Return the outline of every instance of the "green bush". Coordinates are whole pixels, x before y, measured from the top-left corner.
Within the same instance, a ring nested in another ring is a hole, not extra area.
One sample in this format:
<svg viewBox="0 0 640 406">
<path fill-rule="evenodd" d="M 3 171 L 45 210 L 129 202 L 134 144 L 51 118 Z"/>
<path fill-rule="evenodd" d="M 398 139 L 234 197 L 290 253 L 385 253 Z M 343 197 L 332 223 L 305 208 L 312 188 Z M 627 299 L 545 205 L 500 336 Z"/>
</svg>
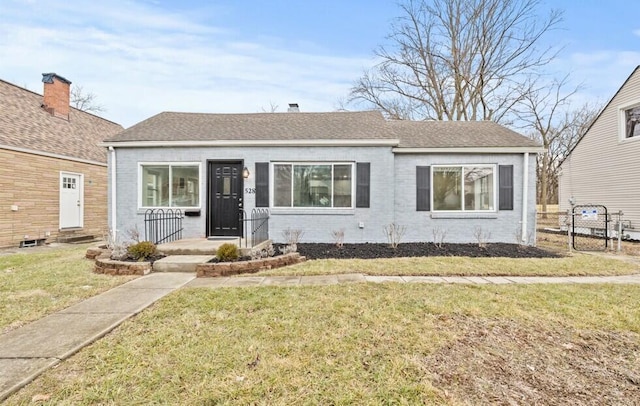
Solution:
<svg viewBox="0 0 640 406">
<path fill-rule="evenodd" d="M 132 245 L 127 248 L 128 253 L 135 259 L 139 261 L 143 261 L 147 259 L 156 253 L 156 245 L 149 241 L 143 241 Z"/>
<path fill-rule="evenodd" d="M 233 244 L 229 243 L 225 243 L 220 246 L 217 250 L 216 254 L 219 260 L 222 262 L 234 261 L 238 259 L 239 255 L 239 251 L 237 246 Z"/>
</svg>

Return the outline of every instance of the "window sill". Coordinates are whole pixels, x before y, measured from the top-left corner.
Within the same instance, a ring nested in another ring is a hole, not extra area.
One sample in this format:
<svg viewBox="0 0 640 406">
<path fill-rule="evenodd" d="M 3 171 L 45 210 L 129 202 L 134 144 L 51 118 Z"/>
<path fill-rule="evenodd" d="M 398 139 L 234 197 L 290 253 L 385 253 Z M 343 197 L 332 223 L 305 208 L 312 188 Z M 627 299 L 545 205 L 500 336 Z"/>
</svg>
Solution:
<svg viewBox="0 0 640 406">
<path fill-rule="evenodd" d="M 440 218 L 447 219 L 493 219 L 498 218 L 498 212 L 431 212 L 431 218 L 436 219 Z"/>
<path fill-rule="evenodd" d="M 148 210 L 152 210 L 156 211 L 160 210 L 164 210 L 165 212 L 169 210 L 174 210 L 172 211 L 180 210 L 184 216 L 186 211 L 187 212 L 200 212 L 202 209 L 199 207 L 150 207 L 148 208 L 138 208 L 137 210 L 137 214 L 145 214 Z"/>
<path fill-rule="evenodd" d="M 351 208 L 286 208 L 270 208 L 270 215 L 355 215 L 355 209 Z"/>
<path fill-rule="evenodd" d="M 629 137 L 625 137 L 624 134 L 622 138 L 620 138 L 620 143 L 630 143 L 635 142 L 640 140 L 640 136 Z"/>
</svg>

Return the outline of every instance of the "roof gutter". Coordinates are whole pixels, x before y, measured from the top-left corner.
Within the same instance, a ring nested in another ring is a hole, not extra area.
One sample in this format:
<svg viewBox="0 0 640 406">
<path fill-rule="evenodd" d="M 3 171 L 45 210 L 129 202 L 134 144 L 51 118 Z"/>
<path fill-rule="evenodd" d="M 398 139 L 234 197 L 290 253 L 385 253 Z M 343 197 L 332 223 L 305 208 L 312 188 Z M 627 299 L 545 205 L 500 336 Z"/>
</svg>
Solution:
<svg viewBox="0 0 640 406">
<path fill-rule="evenodd" d="M 518 153 L 516 154 L 529 153 L 544 153 L 544 147 L 536 147 L 530 146 L 532 147 L 445 147 L 423 148 L 414 148 L 396 147 L 392 149 L 392 152 L 398 154 L 444 154 L 459 153 L 470 154 L 468 153 L 477 154 L 511 154 Z"/>
<path fill-rule="evenodd" d="M 36 155 L 45 157 L 65 160 L 93 165 L 101 166 L 106 167 L 107 163 L 68 156 L 59 154 L 40 151 L 24 148 L 0 144 L 0 149 L 4 149 L 23 153 Z"/>
<path fill-rule="evenodd" d="M 248 147 L 285 146 L 289 147 L 308 146 L 384 146 L 393 147 L 398 145 L 400 141 L 397 139 L 367 139 L 321 140 L 316 139 L 312 140 L 220 140 L 198 141 L 196 140 L 188 141 L 108 141 L 98 144 L 103 147 L 124 148 L 165 147 Z"/>
</svg>

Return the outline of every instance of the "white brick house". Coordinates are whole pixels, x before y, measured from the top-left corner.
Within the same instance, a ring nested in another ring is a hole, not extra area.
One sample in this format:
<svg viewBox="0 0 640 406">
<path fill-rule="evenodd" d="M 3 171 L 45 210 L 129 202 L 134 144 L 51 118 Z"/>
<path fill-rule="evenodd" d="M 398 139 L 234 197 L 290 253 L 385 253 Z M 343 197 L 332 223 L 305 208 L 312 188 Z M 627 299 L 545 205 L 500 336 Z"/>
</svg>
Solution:
<svg viewBox="0 0 640 406">
<path fill-rule="evenodd" d="M 281 232 L 288 228 L 304 230 L 304 242 L 333 242 L 331 231 L 344 230 L 346 243 L 386 242 L 383 226 L 393 223 L 407 227 L 403 241 L 432 241 L 434 230 L 446 231 L 446 242 L 477 242 L 473 230 L 480 229 L 490 237 L 489 242 L 535 243 L 535 155 L 542 149 L 534 142 L 494 122 L 406 122 L 388 121 L 378 112 L 207 114 L 165 112 L 150 118 L 104 141 L 109 150 L 110 184 L 110 226 L 121 232 L 136 226 L 142 229 L 144 212 L 150 208 L 178 208 L 185 212 L 183 237 L 241 236 L 242 226 L 238 219 L 241 211 L 249 212 L 255 208 L 267 208 L 270 213 L 270 239 L 282 241 Z"/>
</svg>

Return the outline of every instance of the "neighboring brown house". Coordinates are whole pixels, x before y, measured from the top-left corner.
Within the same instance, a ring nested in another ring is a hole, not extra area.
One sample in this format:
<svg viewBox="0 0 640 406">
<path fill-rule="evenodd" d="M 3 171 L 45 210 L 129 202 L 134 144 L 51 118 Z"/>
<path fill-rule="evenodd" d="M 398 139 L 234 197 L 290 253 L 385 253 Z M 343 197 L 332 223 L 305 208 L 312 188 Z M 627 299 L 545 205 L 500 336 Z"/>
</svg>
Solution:
<svg viewBox="0 0 640 406">
<path fill-rule="evenodd" d="M 4 81 L 0 79 L 0 247 L 23 246 L 33 245 L 73 236 L 101 236 L 107 226 L 107 150 L 97 145 L 102 140 L 123 130 L 120 125 L 69 106 L 70 81 L 54 73 L 43 74 L 44 96 Z"/>
</svg>

